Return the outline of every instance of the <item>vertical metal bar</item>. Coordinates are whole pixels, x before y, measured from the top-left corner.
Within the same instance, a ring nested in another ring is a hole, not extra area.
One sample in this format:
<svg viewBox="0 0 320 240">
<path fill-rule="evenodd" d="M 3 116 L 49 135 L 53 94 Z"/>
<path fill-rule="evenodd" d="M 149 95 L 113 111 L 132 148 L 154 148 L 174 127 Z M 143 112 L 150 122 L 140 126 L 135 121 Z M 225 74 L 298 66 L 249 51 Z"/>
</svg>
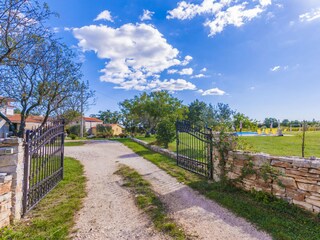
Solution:
<svg viewBox="0 0 320 240">
<path fill-rule="evenodd" d="M 25 139 L 25 143 L 24 162 L 24 174 L 23 193 L 23 210 L 22 215 L 24 215 L 25 214 L 27 210 L 28 194 L 28 187 L 29 169 L 29 156 L 30 158 L 29 151 L 29 138 L 30 132 L 28 129 L 26 132 Z"/>
<path fill-rule="evenodd" d="M 64 118 L 61 123 L 62 127 L 61 125 L 61 169 L 62 167 L 61 172 L 61 177 L 63 180 L 64 176 L 64 136 L 65 138 L 64 129 L 65 123 Z"/>
<path fill-rule="evenodd" d="M 180 122 L 176 121 L 176 163 L 178 166 L 179 152 L 179 123 Z"/>
<path fill-rule="evenodd" d="M 209 141 L 210 153 L 209 151 L 210 155 L 209 158 L 210 168 L 209 175 L 210 173 L 209 178 L 212 179 L 213 179 L 213 169 L 214 171 L 213 166 L 214 166 L 213 163 L 213 133 L 211 128 L 209 131 L 210 136 L 209 134 Z"/>
</svg>

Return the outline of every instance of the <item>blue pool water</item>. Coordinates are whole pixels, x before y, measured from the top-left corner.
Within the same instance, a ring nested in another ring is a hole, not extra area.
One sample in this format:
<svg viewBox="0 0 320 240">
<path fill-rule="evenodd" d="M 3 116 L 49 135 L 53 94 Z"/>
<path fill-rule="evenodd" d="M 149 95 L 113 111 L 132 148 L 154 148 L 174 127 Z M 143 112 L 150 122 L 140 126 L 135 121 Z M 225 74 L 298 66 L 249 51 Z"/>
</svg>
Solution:
<svg viewBox="0 0 320 240">
<path fill-rule="evenodd" d="M 256 132 L 236 132 L 235 135 L 238 136 L 258 136 L 258 133 Z"/>
</svg>

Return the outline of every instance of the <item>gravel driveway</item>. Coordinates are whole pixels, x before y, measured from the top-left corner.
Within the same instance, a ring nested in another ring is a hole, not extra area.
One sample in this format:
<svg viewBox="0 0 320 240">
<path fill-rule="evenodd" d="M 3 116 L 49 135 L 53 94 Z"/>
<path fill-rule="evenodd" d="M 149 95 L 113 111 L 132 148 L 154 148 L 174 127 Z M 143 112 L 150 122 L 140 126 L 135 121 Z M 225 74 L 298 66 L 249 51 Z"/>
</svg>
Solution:
<svg viewBox="0 0 320 240">
<path fill-rule="evenodd" d="M 197 239 L 223 240 L 250 239 L 272 239 L 265 233 L 257 230 L 249 223 L 231 213 L 214 202 L 205 198 L 194 191 L 190 188 L 180 183 L 174 178 L 170 176 L 153 164 L 132 152 L 130 149 L 118 142 L 106 141 L 91 141 L 83 146 L 75 147 L 66 147 L 65 152 L 66 156 L 71 156 L 81 161 L 85 168 L 86 175 L 88 179 L 87 188 L 88 195 L 84 201 L 84 206 L 76 218 L 76 228 L 79 229 L 74 235 L 74 239 L 154 239 L 168 239 L 168 237 L 155 231 L 147 217 L 135 206 L 133 196 L 125 189 L 121 187 L 121 180 L 119 176 L 113 174 L 118 168 L 119 163 L 127 165 L 137 170 L 147 180 L 152 184 L 154 190 L 160 195 L 161 199 L 168 208 L 169 213 L 182 228 Z"/>
</svg>

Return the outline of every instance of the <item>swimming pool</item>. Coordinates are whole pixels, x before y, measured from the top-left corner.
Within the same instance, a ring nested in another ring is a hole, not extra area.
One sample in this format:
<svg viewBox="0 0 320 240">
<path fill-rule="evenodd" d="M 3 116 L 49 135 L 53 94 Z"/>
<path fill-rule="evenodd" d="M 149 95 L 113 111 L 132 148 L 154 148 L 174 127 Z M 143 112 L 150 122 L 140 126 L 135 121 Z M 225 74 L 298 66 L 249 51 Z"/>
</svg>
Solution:
<svg viewBox="0 0 320 240">
<path fill-rule="evenodd" d="M 256 132 L 236 132 L 235 135 L 238 136 L 258 136 L 258 133 Z"/>
</svg>

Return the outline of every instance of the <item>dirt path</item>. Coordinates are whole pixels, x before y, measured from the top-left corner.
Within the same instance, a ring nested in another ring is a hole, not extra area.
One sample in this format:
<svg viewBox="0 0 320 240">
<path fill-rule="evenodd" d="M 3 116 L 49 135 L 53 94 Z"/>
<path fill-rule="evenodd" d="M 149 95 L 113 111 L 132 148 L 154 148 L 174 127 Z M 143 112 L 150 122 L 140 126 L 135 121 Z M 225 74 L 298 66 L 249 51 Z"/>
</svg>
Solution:
<svg viewBox="0 0 320 240">
<path fill-rule="evenodd" d="M 80 230 L 75 234 L 75 239 L 163 239 L 167 237 L 154 231 L 151 224 L 143 213 L 136 208 L 133 198 L 126 190 L 121 187 L 120 178 L 113 174 L 117 169 L 119 163 L 125 164 L 135 169 L 141 174 L 151 183 L 154 189 L 159 195 L 168 208 L 170 214 L 184 229 L 188 233 L 194 235 L 198 239 L 222 240 L 251 239 L 272 239 L 268 235 L 263 232 L 258 231 L 250 224 L 243 219 L 235 216 L 227 210 L 221 207 L 217 204 L 205 198 L 186 186 L 177 182 L 176 179 L 170 176 L 156 166 L 134 153 L 129 149 L 120 143 L 116 142 L 92 142 L 80 147 L 66 147 L 65 152 L 67 156 L 71 156 L 77 158 L 84 164 L 86 173 L 89 180 L 87 185 L 88 195 L 84 202 L 84 207 L 80 212 L 77 220 L 76 227 Z"/>
</svg>

